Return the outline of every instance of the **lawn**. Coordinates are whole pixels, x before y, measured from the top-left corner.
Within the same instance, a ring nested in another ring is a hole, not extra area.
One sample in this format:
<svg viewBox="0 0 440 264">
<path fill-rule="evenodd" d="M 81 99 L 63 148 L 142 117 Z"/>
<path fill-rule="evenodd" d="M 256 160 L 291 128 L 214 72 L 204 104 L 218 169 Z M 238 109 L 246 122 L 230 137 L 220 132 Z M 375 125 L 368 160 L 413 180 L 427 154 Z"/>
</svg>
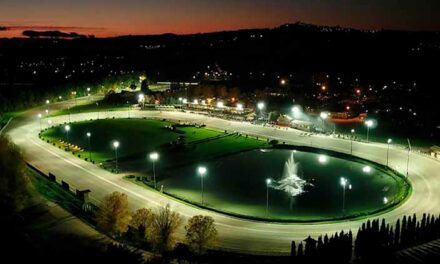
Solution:
<svg viewBox="0 0 440 264">
<path fill-rule="evenodd" d="M 72 114 L 83 113 L 96 112 L 117 111 L 128 111 L 128 105 L 125 104 L 121 105 L 110 105 L 105 103 L 101 101 L 87 101 L 77 105 L 67 108 L 51 113 L 50 116 L 58 116 L 65 115 Z"/>
<path fill-rule="evenodd" d="M 121 164 L 121 169 L 125 167 L 130 171 L 144 172 L 150 170 L 149 164 L 145 162 L 147 153 L 157 150 L 160 154 L 160 167 L 174 166 L 193 162 L 197 162 L 232 153 L 267 145 L 264 141 L 233 135 L 228 135 L 221 131 L 191 126 L 179 126 L 173 131 L 169 127 L 177 124 L 168 121 L 141 119 L 104 119 L 106 120 L 86 121 L 71 124 L 68 136 L 63 126 L 59 126 L 46 130 L 42 134 L 42 138 L 64 148 L 63 142 L 67 141 L 81 149 L 76 154 L 80 154 L 84 157 L 88 157 L 89 150 L 87 132 L 91 133 L 90 143 L 93 160 L 97 162 L 109 162 L 114 159 L 116 153 L 111 143 L 116 140 L 121 144 L 118 150 L 118 159 Z M 185 146 L 180 148 L 170 147 L 170 143 L 178 140 L 179 136 L 183 136 L 185 140 Z"/>
</svg>

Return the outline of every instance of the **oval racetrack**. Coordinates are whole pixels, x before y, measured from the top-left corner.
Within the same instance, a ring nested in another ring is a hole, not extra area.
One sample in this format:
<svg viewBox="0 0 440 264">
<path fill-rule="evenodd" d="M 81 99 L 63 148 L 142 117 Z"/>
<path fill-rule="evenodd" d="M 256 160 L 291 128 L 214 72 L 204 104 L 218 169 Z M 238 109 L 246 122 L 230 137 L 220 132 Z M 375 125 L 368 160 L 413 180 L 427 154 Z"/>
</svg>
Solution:
<svg viewBox="0 0 440 264">
<path fill-rule="evenodd" d="M 34 109 L 26 112 L 12 121 L 6 132 L 22 150 L 26 161 L 46 173 L 50 172 L 56 175 L 59 180 L 64 180 L 77 189 L 90 189 L 92 198 L 100 201 L 104 196 L 114 191 L 124 192 L 128 195 L 131 208 L 152 207 L 168 204 L 186 218 L 198 214 L 211 215 L 215 220 L 219 235 L 218 247 L 230 250 L 259 254 L 272 253 L 270 254 L 288 253 L 290 249 L 290 242 L 302 240 L 309 235 L 316 236 L 351 229 L 355 234 L 360 224 L 366 220 L 319 224 L 286 224 L 258 222 L 236 218 L 193 207 L 148 190 L 122 179 L 121 175 L 113 174 L 42 141 L 38 138 L 39 122 L 37 117 L 38 109 Z M 205 124 L 209 127 L 276 139 L 283 142 L 300 145 L 306 145 L 348 153 L 350 149 L 350 141 L 324 136 L 302 137 L 300 131 L 291 129 L 283 130 L 244 123 L 207 117 L 202 115 L 179 112 L 131 111 L 130 116 L 137 118 L 145 117 L 192 121 Z M 409 175 L 413 188 L 413 193 L 406 202 L 394 210 L 378 216 L 383 217 L 392 223 L 401 216 L 415 213 L 419 215 L 423 213 L 440 213 L 440 162 L 428 156 L 414 152 L 410 153 Z M 353 154 L 360 157 L 384 164 L 386 160 L 387 145 L 383 144 L 354 142 L 353 147 Z M 390 149 L 390 166 L 404 175 L 406 174 L 407 150 L 395 146 Z M 99 112 L 99 118 L 113 117 L 127 118 L 127 111 Z M 71 121 L 97 119 L 97 113 L 87 113 L 71 115 Z M 67 116 L 51 117 L 54 126 L 69 120 Z M 67 103 L 51 104 L 51 109 L 67 107 Z M 177 237 L 182 239 L 185 231 L 181 228 Z M 47 125 L 47 120 L 43 120 L 43 127 Z"/>
</svg>

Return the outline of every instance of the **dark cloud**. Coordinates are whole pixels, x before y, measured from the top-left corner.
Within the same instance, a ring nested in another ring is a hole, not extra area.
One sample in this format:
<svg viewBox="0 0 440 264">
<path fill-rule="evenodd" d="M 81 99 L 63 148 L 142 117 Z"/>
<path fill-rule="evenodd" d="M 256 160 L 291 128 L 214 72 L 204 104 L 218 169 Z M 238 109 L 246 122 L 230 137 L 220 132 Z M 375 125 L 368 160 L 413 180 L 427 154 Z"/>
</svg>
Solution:
<svg viewBox="0 0 440 264">
<path fill-rule="evenodd" d="M 36 25 L 20 25 L 16 26 L 9 26 L 8 29 L 15 30 L 31 30 L 52 31 L 101 31 L 106 30 L 105 28 L 93 27 L 89 27 L 69 26 L 56 26 Z"/>
<path fill-rule="evenodd" d="M 79 34 L 75 32 L 70 32 L 68 33 L 56 30 L 54 31 L 42 31 L 26 30 L 22 32 L 22 35 L 25 36 L 32 38 L 85 38 L 94 37 L 92 36 L 91 36 Z"/>
</svg>

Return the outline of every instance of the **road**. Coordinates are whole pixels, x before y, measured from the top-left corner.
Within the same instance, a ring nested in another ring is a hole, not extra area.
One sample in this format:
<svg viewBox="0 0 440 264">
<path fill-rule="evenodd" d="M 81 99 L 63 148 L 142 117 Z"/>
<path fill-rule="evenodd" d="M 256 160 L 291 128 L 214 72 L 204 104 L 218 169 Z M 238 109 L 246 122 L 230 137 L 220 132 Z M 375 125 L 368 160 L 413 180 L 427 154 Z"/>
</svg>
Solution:
<svg viewBox="0 0 440 264">
<path fill-rule="evenodd" d="M 128 196 L 131 209 L 135 209 L 143 207 L 156 207 L 160 205 L 170 204 L 171 208 L 186 218 L 197 214 L 210 215 L 215 219 L 219 235 L 218 247 L 223 249 L 258 254 L 284 254 L 290 252 L 290 244 L 292 240 L 301 241 L 309 235 L 316 237 L 322 234 L 328 234 L 350 229 L 355 233 L 360 225 L 364 220 L 317 224 L 288 224 L 261 222 L 241 219 L 197 208 L 166 197 L 158 193 L 148 190 L 122 179 L 121 175 L 111 173 L 48 144 L 38 139 L 39 123 L 37 114 L 42 109 L 32 109 L 12 120 L 9 126 L 5 131 L 22 150 L 26 160 L 33 165 L 46 173 L 50 172 L 79 189 L 90 189 L 94 199 L 100 200 L 106 195 L 114 191 L 125 192 Z M 206 124 L 209 127 L 240 132 L 267 137 L 293 144 L 318 147 L 348 153 L 350 150 L 350 141 L 324 136 L 301 137 L 301 131 L 291 129 L 283 130 L 251 124 L 212 118 L 196 114 L 177 112 L 131 111 L 131 117 L 141 118 L 145 117 L 192 121 Z M 422 154 L 410 152 L 409 176 L 413 187 L 413 194 L 404 204 L 394 210 L 379 216 L 393 223 L 403 215 L 429 213 L 440 214 L 440 162 Z M 354 142 L 353 147 L 353 155 L 384 164 L 386 160 L 387 145 L 383 144 Z M 393 146 L 390 151 L 390 166 L 405 175 L 407 160 L 407 150 Z M 97 119 L 97 113 L 71 114 L 71 121 Z M 127 117 L 127 111 L 99 112 L 99 118 Z M 68 121 L 68 115 L 50 118 L 55 125 Z M 60 109 L 66 107 L 66 103 L 51 104 L 51 109 Z M 184 231 L 182 227 L 177 234 L 179 239 L 184 239 Z"/>
</svg>

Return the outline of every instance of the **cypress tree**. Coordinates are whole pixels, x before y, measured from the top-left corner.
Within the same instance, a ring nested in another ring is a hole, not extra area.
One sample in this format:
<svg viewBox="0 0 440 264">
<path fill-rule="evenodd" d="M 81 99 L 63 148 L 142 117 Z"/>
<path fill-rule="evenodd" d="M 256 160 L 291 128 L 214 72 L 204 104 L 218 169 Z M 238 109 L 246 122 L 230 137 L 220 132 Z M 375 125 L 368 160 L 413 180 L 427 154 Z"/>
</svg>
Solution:
<svg viewBox="0 0 440 264">
<path fill-rule="evenodd" d="M 399 248 L 400 244 L 400 219 L 398 219 L 396 223 L 395 230 L 394 242 L 394 246 L 395 248 Z"/>
<path fill-rule="evenodd" d="M 291 244 L 291 257 L 294 258 L 296 257 L 296 246 L 295 241 L 292 241 Z"/>
<path fill-rule="evenodd" d="M 304 255 L 303 249 L 303 245 L 301 241 L 299 245 L 298 244 L 298 249 L 297 256 L 299 257 L 303 257 Z"/>
</svg>

